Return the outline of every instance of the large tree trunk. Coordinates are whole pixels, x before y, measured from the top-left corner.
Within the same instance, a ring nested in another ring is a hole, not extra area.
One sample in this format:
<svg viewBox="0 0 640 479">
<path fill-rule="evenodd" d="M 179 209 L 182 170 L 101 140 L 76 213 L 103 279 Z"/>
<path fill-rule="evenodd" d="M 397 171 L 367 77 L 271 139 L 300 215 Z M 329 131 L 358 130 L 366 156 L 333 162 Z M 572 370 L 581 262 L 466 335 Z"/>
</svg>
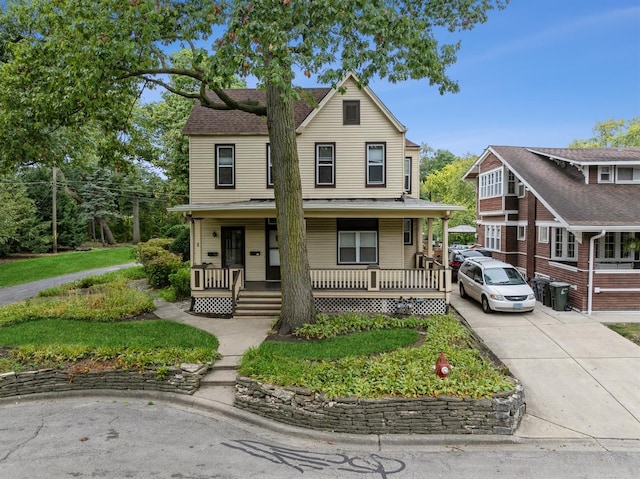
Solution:
<svg viewBox="0 0 640 479">
<path fill-rule="evenodd" d="M 280 334 L 290 334 L 299 326 L 315 321 L 315 313 L 306 243 L 302 195 L 293 109 L 293 100 L 291 91 L 278 86 L 267 80 L 266 89 L 267 122 L 269 133 L 274 179 L 274 190 L 277 213 L 277 221 L 281 267 L 282 306 L 280 318 L 275 327 Z"/>
<path fill-rule="evenodd" d="M 109 226 L 105 220 L 101 217 L 97 217 L 98 222 L 100 226 L 101 234 L 101 240 L 103 244 L 115 245 L 116 241 L 114 236 Z"/>
</svg>

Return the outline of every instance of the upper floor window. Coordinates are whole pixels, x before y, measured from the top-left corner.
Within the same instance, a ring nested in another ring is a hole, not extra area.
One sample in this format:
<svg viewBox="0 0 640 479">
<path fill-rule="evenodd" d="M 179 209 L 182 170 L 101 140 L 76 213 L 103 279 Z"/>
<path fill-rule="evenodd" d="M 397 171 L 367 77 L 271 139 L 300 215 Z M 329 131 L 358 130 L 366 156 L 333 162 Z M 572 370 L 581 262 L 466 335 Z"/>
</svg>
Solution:
<svg viewBox="0 0 640 479">
<path fill-rule="evenodd" d="M 517 240 L 520 241 L 525 241 L 526 239 L 526 225 L 517 225 Z"/>
<path fill-rule="evenodd" d="M 622 167 L 618 166 L 617 169 L 617 183 L 633 183 L 640 182 L 640 167 Z"/>
<path fill-rule="evenodd" d="M 323 144 L 318 143 L 314 146 L 316 151 L 315 170 L 316 186 L 335 186 L 335 143 Z"/>
<path fill-rule="evenodd" d="M 360 125 L 360 100 L 343 100 L 343 125 Z"/>
<path fill-rule="evenodd" d="M 235 145 L 215 145 L 216 181 L 216 187 L 229 188 L 235 187 Z"/>
<path fill-rule="evenodd" d="M 516 178 L 513 172 L 509 170 L 507 176 L 507 194 L 510 195 L 515 195 L 517 191 L 516 190 Z"/>
<path fill-rule="evenodd" d="M 413 245 L 413 219 L 409 218 L 405 218 L 403 221 L 403 241 L 404 245 Z"/>
<path fill-rule="evenodd" d="M 386 152 L 386 145 L 383 143 L 366 143 L 366 186 L 384 186 L 386 181 L 385 176 Z"/>
<path fill-rule="evenodd" d="M 479 195 L 480 199 L 501 196 L 503 189 L 502 182 L 503 184 L 502 167 L 494 170 L 481 174 L 479 178 L 480 184 L 480 190 Z"/>
<path fill-rule="evenodd" d="M 552 236 L 551 255 L 552 259 L 561 260 L 569 260 L 573 261 L 577 260 L 577 244 L 575 236 L 573 233 L 564 228 L 552 228 Z"/>
<path fill-rule="evenodd" d="M 485 225 L 485 247 L 488 249 L 497 251 L 501 251 L 501 225 Z"/>
<path fill-rule="evenodd" d="M 548 243 L 549 239 L 549 227 L 547 226 L 538 226 L 538 242 L 541 243 Z"/>
<path fill-rule="evenodd" d="M 267 186 L 268 188 L 272 188 L 274 184 L 273 179 L 273 167 L 271 159 L 271 152 L 270 145 L 268 142 L 266 145 L 266 157 L 267 179 Z"/>
<path fill-rule="evenodd" d="M 599 166 L 598 169 L 598 182 L 601 183 L 612 183 L 614 179 L 613 176 L 613 167 L 611 166 Z"/>
<path fill-rule="evenodd" d="M 411 173 L 412 163 L 412 158 L 410 157 L 406 157 L 404 161 L 404 191 L 411 193 L 411 183 L 412 177 Z"/>
</svg>

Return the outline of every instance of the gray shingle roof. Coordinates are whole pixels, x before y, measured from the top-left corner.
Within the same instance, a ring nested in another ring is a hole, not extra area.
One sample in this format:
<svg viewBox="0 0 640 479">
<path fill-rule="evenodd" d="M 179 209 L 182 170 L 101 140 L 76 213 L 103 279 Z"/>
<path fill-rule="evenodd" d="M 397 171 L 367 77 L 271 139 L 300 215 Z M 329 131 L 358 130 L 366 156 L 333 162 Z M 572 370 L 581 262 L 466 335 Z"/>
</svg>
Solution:
<svg viewBox="0 0 640 479">
<path fill-rule="evenodd" d="M 197 101 L 183 129 L 183 134 L 190 135 L 261 134 L 268 135 L 266 118 L 238 110 L 218 110 L 204 107 Z M 264 91 L 256 89 L 232 89 L 224 91 L 233 99 L 241 102 L 252 101 L 258 102 L 264 105 L 266 96 Z M 295 123 L 296 129 L 313 110 L 308 101 L 298 100 L 294 106 Z M 330 92 L 330 88 L 306 88 L 303 92 L 309 93 L 317 104 Z M 214 101 L 220 101 L 215 93 L 209 92 L 209 94 Z"/>
<path fill-rule="evenodd" d="M 637 230 L 640 226 L 640 184 L 586 184 L 584 175 L 577 167 L 568 162 L 555 160 L 546 156 L 548 154 L 583 164 L 596 164 L 604 162 L 633 163 L 640 161 L 640 148 L 581 149 L 532 148 L 501 146 L 490 146 L 523 183 L 524 182 L 540 200 L 547 204 L 554 212 L 570 225 L 582 228 L 617 227 L 631 227 Z M 536 154 L 531 151 L 537 151 L 546 155 Z"/>
</svg>

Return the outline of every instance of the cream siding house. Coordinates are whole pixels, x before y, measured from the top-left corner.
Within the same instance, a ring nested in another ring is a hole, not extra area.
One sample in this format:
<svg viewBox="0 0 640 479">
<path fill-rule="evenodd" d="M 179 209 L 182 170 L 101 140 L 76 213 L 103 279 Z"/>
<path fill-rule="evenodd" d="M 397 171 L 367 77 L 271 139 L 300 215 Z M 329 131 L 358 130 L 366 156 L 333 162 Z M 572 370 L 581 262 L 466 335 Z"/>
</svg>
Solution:
<svg viewBox="0 0 640 479">
<path fill-rule="evenodd" d="M 368 87 L 358 88 L 354 77 L 349 75 L 335 89 L 317 88 L 304 90 L 317 107 L 304 100 L 297 102 L 295 110 L 307 243 L 316 306 L 319 311 L 343 311 L 394 312 L 410 303 L 413 312 L 426 314 L 447 311 L 450 288 L 449 272 L 431 259 L 432 251 L 423 251 L 423 224 L 431 233 L 434 220 L 442 221 L 445 232 L 450 212 L 461 207 L 419 200 L 419 146 L 405 139 L 406 129 Z M 196 312 L 234 316 L 245 293 L 261 289 L 277 291 L 280 278 L 277 226 L 270 163 L 269 138 L 265 119 L 239 111 L 219 111 L 196 105 L 184 129 L 190 143 L 190 203 L 171 208 L 188 216 L 192 226 L 192 285 L 193 307 Z M 264 101 L 264 93 L 257 90 L 228 90 L 235 99 Z"/>
</svg>

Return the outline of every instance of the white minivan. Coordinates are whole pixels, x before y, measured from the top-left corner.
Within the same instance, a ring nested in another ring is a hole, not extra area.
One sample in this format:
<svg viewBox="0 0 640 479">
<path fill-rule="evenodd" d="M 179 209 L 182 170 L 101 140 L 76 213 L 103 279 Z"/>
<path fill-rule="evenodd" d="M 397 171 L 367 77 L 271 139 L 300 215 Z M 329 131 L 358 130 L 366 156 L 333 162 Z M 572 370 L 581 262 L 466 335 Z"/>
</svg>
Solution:
<svg viewBox="0 0 640 479">
<path fill-rule="evenodd" d="M 536 301 L 534 292 L 516 268 L 509 264 L 489 257 L 471 258 L 464 261 L 458 272 L 459 291 L 462 298 L 470 297 L 481 303 L 483 311 L 487 313 L 494 311 L 533 311 Z"/>
</svg>

